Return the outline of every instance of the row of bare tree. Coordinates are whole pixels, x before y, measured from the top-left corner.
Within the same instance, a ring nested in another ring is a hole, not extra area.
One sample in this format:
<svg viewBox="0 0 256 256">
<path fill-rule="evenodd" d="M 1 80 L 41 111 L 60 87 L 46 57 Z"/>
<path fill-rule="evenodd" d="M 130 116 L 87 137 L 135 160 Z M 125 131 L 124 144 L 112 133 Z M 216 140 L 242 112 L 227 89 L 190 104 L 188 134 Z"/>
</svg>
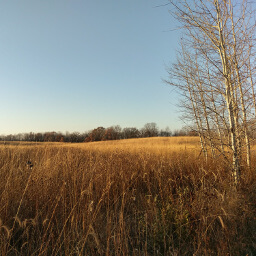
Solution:
<svg viewBox="0 0 256 256">
<path fill-rule="evenodd" d="M 241 169 L 244 161 L 249 168 L 251 164 L 251 151 L 250 147 L 251 139 L 250 134 L 255 128 L 255 115 L 256 111 L 255 92 L 256 71 L 255 52 L 255 14 L 249 1 L 245 0 L 238 1 L 232 0 L 171 0 L 170 3 L 173 8 L 171 12 L 182 25 L 183 33 L 181 40 L 181 48 L 177 55 L 177 62 L 170 67 L 168 83 L 176 88 L 183 95 L 182 106 L 186 114 L 184 117 L 190 121 L 197 127 L 197 131 L 200 136 L 201 147 L 206 159 L 210 156 L 215 158 L 221 155 L 231 163 L 235 183 L 239 182 Z"/>
<path fill-rule="evenodd" d="M 119 125 L 113 126 L 107 128 L 101 127 L 96 128 L 90 131 L 82 133 L 76 132 L 71 133 L 67 132 L 64 134 L 61 132 L 55 132 L 33 133 L 35 132 L 4 135 L 0 136 L 0 141 L 24 141 L 47 142 L 87 142 L 109 140 L 114 140 L 134 138 L 153 137 L 160 136 L 167 137 L 171 136 L 190 135 L 196 135 L 196 134 L 188 130 L 183 129 L 172 132 L 168 127 L 160 130 L 155 123 L 146 123 L 143 128 L 139 129 L 132 127 L 121 128 Z"/>
</svg>

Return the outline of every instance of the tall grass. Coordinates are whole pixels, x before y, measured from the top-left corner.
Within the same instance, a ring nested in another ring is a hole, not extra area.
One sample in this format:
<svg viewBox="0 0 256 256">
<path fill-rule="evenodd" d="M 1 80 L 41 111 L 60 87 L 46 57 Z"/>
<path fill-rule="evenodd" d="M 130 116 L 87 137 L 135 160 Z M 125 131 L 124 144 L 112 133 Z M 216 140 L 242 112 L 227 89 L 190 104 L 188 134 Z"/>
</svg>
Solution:
<svg viewBox="0 0 256 256">
<path fill-rule="evenodd" d="M 244 169 L 242 182 L 239 187 L 234 187 L 228 166 L 222 160 L 205 162 L 200 156 L 197 138 L 146 139 L 82 144 L 13 144 L 0 146 L 0 255 L 202 255 L 256 255 L 256 186 L 255 167 L 250 170 Z M 32 169 L 27 165 L 28 160 L 34 164 Z"/>
</svg>

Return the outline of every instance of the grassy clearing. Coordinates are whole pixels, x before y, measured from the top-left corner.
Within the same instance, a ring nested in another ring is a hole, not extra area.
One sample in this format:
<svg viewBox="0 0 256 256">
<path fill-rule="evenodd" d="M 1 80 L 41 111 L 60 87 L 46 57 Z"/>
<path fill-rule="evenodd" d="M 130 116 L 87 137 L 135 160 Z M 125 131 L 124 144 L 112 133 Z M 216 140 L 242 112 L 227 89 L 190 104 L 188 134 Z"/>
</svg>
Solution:
<svg viewBox="0 0 256 256">
<path fill-rule="evenodd" d="M 229 169 L 221 159 L 216 162 L 210 161 L 206 163 L 201 159 L 198 138 L 161 138 L 137 139 L 79 144 L 47 143 L 14 143 L 0 146 L 0 255 L 194 255 L 256 255 L 256 178 L 254 172 L 245 169 L 241 186 L 235 189 L 232 185 Z M 32 170 L 25 164 L 29 159 L 33 164 Z"/>
</svg>

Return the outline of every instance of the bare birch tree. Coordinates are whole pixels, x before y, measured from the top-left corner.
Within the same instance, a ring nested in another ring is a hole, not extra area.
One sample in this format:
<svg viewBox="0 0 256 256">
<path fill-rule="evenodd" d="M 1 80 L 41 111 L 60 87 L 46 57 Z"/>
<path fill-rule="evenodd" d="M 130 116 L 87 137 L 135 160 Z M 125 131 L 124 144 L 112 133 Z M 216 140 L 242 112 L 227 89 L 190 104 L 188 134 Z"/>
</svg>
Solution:
<svg viewBox="0 0 256 256">
<path fill-rule="evenodd" d="M 240 1 L 230 0 L 170 0 L 171 4 L 174 8 L 172 13 L 182 24 L 184 31 L 182 42 L 182 49 L 177 58 L 177 62 L 169 70 L 170 78 L 167 82 L 180 90 L 192 107 L 193 116 L 199 133 L 202 149 L 207 158 L 209 148 L 213 158 L 219 153 L 228 159 L 231 151 L 232 165 L 232 173 L 236 184 L 239 180 L 244 156 L 248 167 L 251 165 L 250 150 L 249 124 L 255 119 L 256 106 L 255 95 L 255 66 L 253 66 L 255 56 L 254 52 L 255 30 L 252 7 L 247 0 Z"/>
</svg>

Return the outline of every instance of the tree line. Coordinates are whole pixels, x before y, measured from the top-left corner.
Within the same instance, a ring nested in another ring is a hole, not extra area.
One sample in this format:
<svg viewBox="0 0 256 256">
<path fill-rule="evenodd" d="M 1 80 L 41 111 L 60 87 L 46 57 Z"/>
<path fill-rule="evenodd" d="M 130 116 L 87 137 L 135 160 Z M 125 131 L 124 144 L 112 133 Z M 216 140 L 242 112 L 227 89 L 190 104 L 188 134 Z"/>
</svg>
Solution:
<svg viewBox="0 0 256 256">
<path fill-rule="evenodd" d="M 66 132 L 66 133 L 51 131 L 53 132 L 34 133 L 36 132 L 23 133 L 4 135 L 0 135 L 0 141 L 20 141 L 43 142 L 70 142 L 74 143 L 83 142 L 104 141 L 109 140 L 118 140 L 123 139 L 138 138 L 155 137 L 159 136 L 163 137 L 178 136 L 195 136 L 198 134 L 190 129 L 184 128 L 171 131 L 168 126 L 164 129 L 159 129 L 156 123 L 146 123 L 143 128 L 139 129 L 135 127 L 128 127 L 122 128 L 118 125 L 106 128 L 102 127 L 98 127 L 92 130 L 83 133 L 77 132 Z"/>
</svg>

